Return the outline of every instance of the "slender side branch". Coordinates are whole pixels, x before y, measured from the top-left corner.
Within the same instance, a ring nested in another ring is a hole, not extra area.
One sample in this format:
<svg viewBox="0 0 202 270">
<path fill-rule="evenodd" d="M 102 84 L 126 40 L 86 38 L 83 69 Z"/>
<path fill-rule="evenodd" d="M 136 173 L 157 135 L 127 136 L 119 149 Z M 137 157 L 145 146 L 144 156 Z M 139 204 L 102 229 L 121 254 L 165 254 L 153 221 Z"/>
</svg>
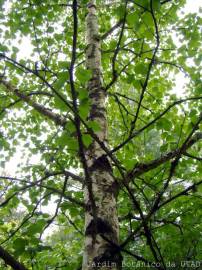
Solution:
<svg viewBox="0 0 202 270">
<path fill-rule="evenodd" d="M 101 36 L 101 40 L 104 40 L 105 39 L 111 34 L 124 23 L 124 19 L 121 19 L 121 20 L 117 22 L 114 26 L 111 27 L 111 29 L 109 29 L 106 33 Z"/>
<path fill-rule="evenodd" d="M 156 44 L 151 60 L 149 64 L 148 69 L 144 83 L 142 86 L 142 90 L 137 108 L 135 117 L 133 121 L 131 122 L 131 126 L 130 135 L 132 134 L 134 129 L 135 129 L 136 122 L 138 118 L 139 113 L 141 108 L 142 100 L 143 102 L 145 92 L 146 92 L 149 81 L 150 80 L 151 72 L 155 62 L 155 58 L 158 52 L 158 51 L 160 44 L 160 39 L 158 26 L 156 17 L 155 17 L 153 9 L 153 1 L 151 0 L 150 3 L 151 15 L 153 19 L 153 23 L 155 28 L 155 32 Z"/>
</svg>

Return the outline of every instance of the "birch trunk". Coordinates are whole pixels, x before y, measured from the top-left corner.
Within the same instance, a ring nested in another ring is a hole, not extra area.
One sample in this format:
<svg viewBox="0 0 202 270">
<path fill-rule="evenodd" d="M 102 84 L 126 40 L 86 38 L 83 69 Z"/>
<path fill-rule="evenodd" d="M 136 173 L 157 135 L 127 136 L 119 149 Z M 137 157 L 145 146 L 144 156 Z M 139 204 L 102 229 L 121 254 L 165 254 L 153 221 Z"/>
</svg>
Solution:
<svg viewBox="0 0 202 270">
<path fill-rule="evenodd" d="M 85 217 L 85 243 L 82 270 L 100 269 L 102 270 L 109 269 L 114 270 L 121 269 L 121 257 L 117 248 L 113 244 L 118 244 L 119 233 L 118 222 L 118 218 L 116 206 L 116 183 L 113 176 L 111 166 L 109 160 L 104 155 L 105 153 L 96 141 L 94 141 L 86 152 L 86 158 L 90 174 L 91 180 L 92 191 L 94 199 L 96 216 L 94 216 L 92 203 L 90 199 L 90 195 L 87 186 L 84 187 L 84 199 L 87 206 Z M 94 1 L 90 1 L 88 5 L 88 13 L 86 17 L 86 40 L 87 44 L 86 55 L 86 68 L 92 71 L 92 76 L 88 84 L 89 95 L 91 102 L 90 120 L 98 122 L 101 128 L 97 135 L 101 141 L 103 141 L 107 146 L 107 124 L 105 103 L 106 95 L 101 83 L 101 56 L 99 35 L 98 24 L 96 14 L 96 7 Z"/>
</svg>

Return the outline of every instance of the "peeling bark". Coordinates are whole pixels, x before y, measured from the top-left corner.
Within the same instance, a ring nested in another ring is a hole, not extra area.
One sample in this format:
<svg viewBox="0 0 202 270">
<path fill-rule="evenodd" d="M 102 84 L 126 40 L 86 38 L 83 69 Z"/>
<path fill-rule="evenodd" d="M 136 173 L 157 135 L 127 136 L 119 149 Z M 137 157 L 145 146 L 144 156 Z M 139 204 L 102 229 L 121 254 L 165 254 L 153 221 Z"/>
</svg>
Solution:
<svg viewBox="0 0 202 270">
<path fill-rule="evenodd" d="M 105 157 L 105 153 L 97 142 L 94 140 L 85 153 L 92 183 L 92 187 L 96 208 L 96 218 L 93 214 L 92 203 L 89 197 L 89 192 L 87 186 L 84 187 L 84 199 L 87 206 L 85 216 L 85 243 L 82 270 L 100 269 L 102 270 L 109 269 L 114 270 L 121 269 L 121 257 L 120 253 L 117 249 L 119 235 L 118 218 L 116 206 L 116 183 L 112 172 L 112 168 L 109 160 Z M 88 5 L 88 13 L 86 17 L 86 40 L 87 44 L 86 57 L 86 68 L 92 71 L 92 76 L 88 83 L 89 98 L 91 99 L 91 110 L 89 116 L 90 119 L 99 123 L 101 130 L 97 134 L 98 138 L 107 145 L 107 124 L 105 102 L 106 94 L 102 86 L 101 75 L 101 58 L 99 32 L 96 14 L 96 7 L 94 1 L 90 1 Z"/>
</svg>

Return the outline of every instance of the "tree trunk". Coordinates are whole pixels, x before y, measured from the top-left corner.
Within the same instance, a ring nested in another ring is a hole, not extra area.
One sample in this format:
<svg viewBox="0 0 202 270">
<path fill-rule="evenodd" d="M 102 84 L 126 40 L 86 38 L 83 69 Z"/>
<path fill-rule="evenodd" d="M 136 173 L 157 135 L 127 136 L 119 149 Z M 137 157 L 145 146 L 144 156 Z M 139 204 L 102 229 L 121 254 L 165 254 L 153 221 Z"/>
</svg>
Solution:
<svg viewBox="0 0 202 270">
<path fill-rule="evenodd" d="M 110 269 L 116 270 L 121 268 L 121 257 L 117 247 L 119 235 L 118 220 L 116 205 L 116 183 L 113 176 L 112 168 L 108 159 L 104 155 L 105 153 L 97 142 L 93 141 L 86 153 L 85 152 L 91 180 L 91 191 L 92 189 L 94 204 L 92 201 L 87 184 L 84 188 L 84 199 L 87 206 L 85 217 L 85 244 L 82 270 L 101 269 L 101 270 Z M 99 139 L 107 145 L 107 124 L 105 103 L 106 95 L 101 83 L 101 56 L 99 34 L 96 13 L 96 7 L 94 1 L 90 1 L 88 5 L 88 13 L 86 17 L 86 40 L 87 44 L 86 55 L 86 63 L 87 69 L 91 70 L 92 76 L 88 84 L 89 95 L 91 102 L 90 120 L 98 122 L 101 128 L 97 135 Z M 95 209 L 93 209 L 93 203 L 94 205 Z"/>
</svg>

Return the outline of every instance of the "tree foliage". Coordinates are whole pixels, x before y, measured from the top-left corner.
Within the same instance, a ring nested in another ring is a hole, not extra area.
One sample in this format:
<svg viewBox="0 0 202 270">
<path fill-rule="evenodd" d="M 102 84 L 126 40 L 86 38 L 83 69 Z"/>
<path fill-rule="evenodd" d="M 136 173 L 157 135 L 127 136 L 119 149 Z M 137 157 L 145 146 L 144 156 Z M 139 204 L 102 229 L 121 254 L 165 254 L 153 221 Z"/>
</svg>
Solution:
<svg viewBox="0 0 202 270">
<path fill-rule="evenodd" d="M 197 13 L 182 13 L 186 1 L 158 0 L 112 1 L 96 0 L 100 35 L 97 37 L 101 42 L 103 88 L 107 95 L 106 104 L 108 127 L 108 146 L 99 142 L 113 166 L 113 175 L 118 185 L 117 205 L 120 228 L 120 244 L 117 248 L 121 251 L 126 270 L 133 263 L 159 263 L 164 270 L 170 261 L 180 270 L 180 261 L 202 261 L 201 222 L 202 215 L 201 184 L 201 140 L 202 100 L 200 73 L 201 65 L 200 31 L 201 19 Z M 1 269 L 7 269 L 7 264 L 16 269 L 23 269 L 11 264 L 11 259 L 26 266 L 24 269 L 76 269 L 81 267 L 84 232 L 84 217 L 85 207 L 82 190 L 85 183 L 85 175 L 80 154 L 79 136 L 75 119 L 79 119 L 83 150 L 87 149 L 100 131 L 99 123 L 88 118 L 92 105 L 86 86 L 91 77 L 91 72 L 85 67 L 85 54 L 86 50 L 85 33 L 86 0 L 79 0 L 75 9 L 75 1 L 45 0 L 25 0 L 17 1 L 0 1 L 1 8 L 0 21 L 0 140 L 1 158 L 0 162 L 2 169 L 19 151 L 23 159 L 15 161 L 19 164 L 17 172 L 10 171 L 1 175 L 0 222 L 0 243 Z M 27 40 L 30 53 L 22 52 L 21 44 Z M 33 155 L 38 157 L 39 161 L 32 164 Z M 76 25 L 72 13 L 76 14 L 78 25 Z M 77 94 L 72 96 L 72 86 Z M 22 211 L 20 215 L 13 215 L 17 211 Z M 76 101 L 78 110 L 73 106 Z"/>
</svg>

